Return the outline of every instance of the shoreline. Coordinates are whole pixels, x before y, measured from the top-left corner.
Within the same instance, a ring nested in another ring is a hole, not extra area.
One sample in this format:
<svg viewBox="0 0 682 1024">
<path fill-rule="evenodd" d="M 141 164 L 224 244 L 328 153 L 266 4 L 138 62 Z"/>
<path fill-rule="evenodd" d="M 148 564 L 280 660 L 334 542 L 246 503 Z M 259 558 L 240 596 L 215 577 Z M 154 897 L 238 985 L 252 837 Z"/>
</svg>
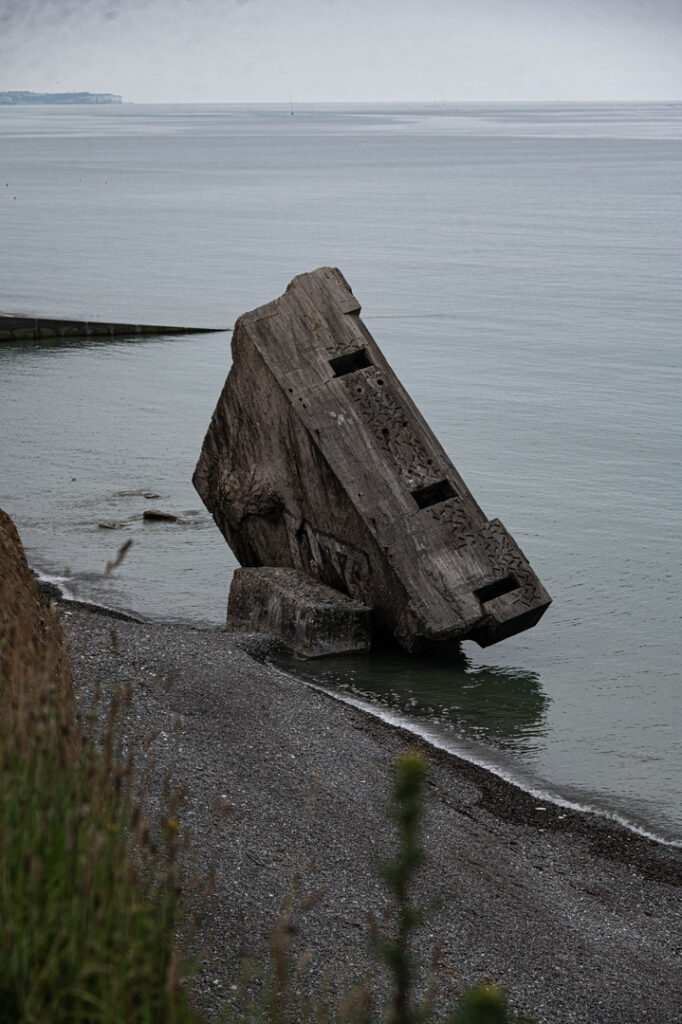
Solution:
<svg viewBox="0 0 682 1024">
<path fill-rule="evenodd" d="M 340 703 L 354 708 L 400 733 L 413 742 L 423 743 L 428 750 L 442 754 L 472 768 L 476 775 L 491 776 L 520 793 L 524 801 L 547 804 L 553 809 L 555 819 L 569 815 L 587 816 L 607 829 L 621 829 L 645 841 L 675 850 L 682 850 L 682 840 L 670 839 L 660 836 L 629 820 L 619 813 L 579 803 L 552 792 L 526 785 L 496 765 L 477 760 L 460 751 L 449 749 L 439 739 L 394 713 L 385 712 L 360 699 L 340 694 L 298 676 L 294 672 L 276 665 L 277 670 L 291 676 L 297 683 Z M 180 628 L 218 633 L 231 636 L 234 642 L 256 651 L 256 660 L 263 664 L 272 665 L 266 659 L 273 646 L 267 637 L 253 637 L 250 641 L 235 635 L 227 634 L 223 628 L 183 622 L 178 623 L 164 622 L 75 597 L 55 578 L 33 569 L 44 592 L 59 604 L 69 605 L 97 612 L 115 619 L 134 622 L 176 626 Z"/>
<path fill-rule="evenodd" d="M 428 731 L 409 724 L 409 720 L 391 712 L 383 712 L 369 703 L 360 699 L 339 694 L 306 680 L 298 679 L 297 681 L 341 703 L 356 708 L 371 717 L 425 745 L 429 750 L 440 753 L 487 776 L 491 776 L 503 785 L 509 786 L 536 804 L 541 803 L 551 804 L 560 818 L 565 818 L 567 813 L 586 816 L 608 827 L 621 829 L 648 842 L 673 849 L 682 849 L 682 840 L 670 840 L 656 834 L 628 820 L 620 814 L 570 800 L 558 794 L 523 784 L 515 779 L 511 772 L 447 747 Z M 295 673 L 289 673 L 296 679 Z"/>
<path fill-rule="evenodd" d="M 151 812 L 159 811 L 167 771 L 187 790 L 187 803 L 178 816 L 192 837 L 192 857 L 200 874 L 216 873 L 197 938 L 200 961 L 196 1001 L 208 1015 L 217 1015 L 241 958 L 267 951 L 272 926 L 297 877 L 302 899 L 313 890 L 324 894 L 298 927 L 299 941 L 313 955 L 305 981 L 315 986 L 333 961 L 346 981 L 369 969 L 367 914 L 381 921 L 387 902 L 373 865 L 390 850 L 393 835 L 384 804 L 393 761 L 406 746 L 420 746 L 429 759 L 429 796 L 425 835 L 428 858 L 421 887 L 426 898 L 448 891 L 448 903 L 435 914 L 417 946 L 423 962 L 437 939 L 442 947 L 435 969 L 442 1009 L 465 987 L 487 977 L 507 987 L 512 1001 L 539 1024 L 675 1022 L 682 993 L 678 939 L 682 853 L 593 815 L 547 804 L 478 766 L 432 746 L 411 734 L 253 658 L 268 645 L 222 632 L 113 617 L 95 607 L 58 603 L 72 661 L 76 701 L 83 721 L 96 710 L 98 689 L 105 696 L 119 685 L 131 685 L 131 706 L 123 727 L 123 753 L 134 752 L 149 775 Z"/>
<path fill-rule="evenodd" d="M 660 879 L 677 886 L 682 886 L 682 856 L 671 864 L 664 856 L 654 869 L 651 858 L 659 848 L 679 851 L 681 846 L 643 833 L 599 812 L 580 807 L 564 806 L 554 801 L 549 795 L 541 797 L 491 769 L 434 744 L 429 738 L 344 700 L 321 688 L 305 683 L 309 687 L 342 704 L 349 704 L 403 738 L 407 744 L 421 749 L 431 763 L 442 757 L 444 765 L 478 787 L 483 795 L 479 805 L 507 822 L 536 827 L 540 830 L 577 835 L 588 839 L 592 848 L 606 859 L 625 864 L 637 865 L 643 877 Z"/>
</svg>

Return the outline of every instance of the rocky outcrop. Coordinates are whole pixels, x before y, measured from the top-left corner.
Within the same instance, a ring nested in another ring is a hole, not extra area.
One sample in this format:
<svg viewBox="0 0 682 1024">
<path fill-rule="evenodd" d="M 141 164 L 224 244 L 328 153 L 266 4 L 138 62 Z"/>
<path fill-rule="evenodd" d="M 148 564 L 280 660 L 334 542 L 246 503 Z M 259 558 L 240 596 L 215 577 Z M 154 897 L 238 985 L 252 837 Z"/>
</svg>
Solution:
<svg viewBox="0 0 682 1024">
<path fill-rule="evenodd" d="M 359 316 L 360 305 L 340 272 L 329 267 L 295 277 L 282 297 L 238 318 L 232 340 L 233 364 L 212 419 L 193 478 L 197 490 L 243 566 L 292 566 L 367 605 L 408 651 L 452 640 L 474 639 L 483 647 L 536 624 L 551 600 L 520 549 L 499 520 L 488 520 L 400 382 Z"/>
</svg>

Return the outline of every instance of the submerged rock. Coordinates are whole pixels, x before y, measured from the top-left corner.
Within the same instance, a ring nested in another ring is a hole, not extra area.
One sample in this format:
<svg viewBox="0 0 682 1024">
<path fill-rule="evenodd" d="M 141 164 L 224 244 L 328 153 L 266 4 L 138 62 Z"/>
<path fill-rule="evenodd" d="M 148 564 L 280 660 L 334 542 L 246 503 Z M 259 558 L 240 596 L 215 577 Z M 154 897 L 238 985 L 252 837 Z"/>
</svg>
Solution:
<svg viewBox="0 0 682 1024">
<path fill-rule="evenodd" d="M 142 497 L 146 499 L 157 499 L 161 497 L 159 493 L 140 490 L 122 490 L 115 493 L 114 497 Z"/>
<path fill-rule="evenodd" d="M 291 566 L 367 605 L 408 651 L 452 640 L 474 639 L 484 647 L 536 624 L 551 600 L 520 549 L 499 520 L 486 518 L 358 315 L 361 307 L 339 270 L 327 267 L 294 278 L 282 297 L 238 318 L 232 338 L 233 364 L 212 419 L 193 478 L 197 490 L 242 566 Z"/>
<path fill-rule="evenodd" d="M 158 521 L 173 522 L 175 523 L 179 521 L 179 517 L 173 514 L 158 510 L 150 509 L 143 510 L 143 520 Z"/>
</svg>

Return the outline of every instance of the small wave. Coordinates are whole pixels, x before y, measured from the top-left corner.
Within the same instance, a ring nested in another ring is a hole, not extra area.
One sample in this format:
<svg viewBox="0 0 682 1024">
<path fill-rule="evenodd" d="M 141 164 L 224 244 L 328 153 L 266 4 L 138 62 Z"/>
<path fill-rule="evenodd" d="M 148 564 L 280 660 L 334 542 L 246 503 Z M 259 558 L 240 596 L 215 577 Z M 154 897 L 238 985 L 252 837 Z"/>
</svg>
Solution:
<svg viewBox="0 0 682 1024">
<path fill-rule="evenodd" d="M 59 591 L 61 597 L 65 600 L 72 601 L 76 600 L 74 593 L 67 587 L 67 582 L 71 578 L 46 573 L 38 570 L 32 567 L 32 570 L 40 583 L 44 583 L 54 587 Z"/>
<path fill-rule="evenodd" d="M 102 611 L 116 618 L 138 622 L 144 622 L 143 618 L 132 613 L 102 603 L 78 596 L 66 585 L 72 579 L 69 577 L 59 576 L 32 569 L 40 583 L 44 583 L 56 588 L 59 592 L 61 600 L 69 603 Z"/>
</svg>

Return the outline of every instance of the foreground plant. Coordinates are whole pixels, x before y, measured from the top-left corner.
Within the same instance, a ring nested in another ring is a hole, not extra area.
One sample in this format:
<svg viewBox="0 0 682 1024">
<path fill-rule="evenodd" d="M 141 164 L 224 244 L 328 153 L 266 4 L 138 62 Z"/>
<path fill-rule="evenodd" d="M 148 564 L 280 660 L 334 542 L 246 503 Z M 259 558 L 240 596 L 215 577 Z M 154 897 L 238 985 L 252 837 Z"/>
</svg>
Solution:
<svg viewBox="0 0 682 1024">
<path fill-rule="evenodd" d="M 422 821 L 426 795 L 425 790 L 428 768 L 427 762 L 420 752 L 410 749 L 398 759 L 394 767 L 391 813 L 396 825 L 398 842 L 395 858 L 382 866 L 382 874 L 392 898 L 397 924 L 393 937 L 386 937 L 373 928 L 372 943 L 388 971 L 390 995 L 383 1019 L 389 1024 L 422 1024 L 434 1020 L 433 991 L 428 991 L 420 1000 L 416 992 L 416 962 L 413 948 L 416 929 L 427 919 L 428 909 L 413 902 L 413 891 L 418 871 L 426 859 L 422 844 Z M 484 984 L 467 991 L 447 1018 L 448 1024 L 532 1024 L 529 1020 L 510 1011 L 505 993 L 496 986 Z"/>
<path fill-rule="evenodd" d="M 34 749 L 20 755 L 4 728 L 0 748 L 0 1023 L 21 1022 L 139 1024 L 194 1021 L 196 1016 L 187 1009 L 174 947 L 178 895 L 172 829 L 162 850 L 152 848 L 146 823 L 141 816 L 131 824 L 128 804 L 123 795 L 126 782 L 122 768 L 110 775 L 101 755 L 86 746 L 76 762 L 65 761 L 58 732 L 37 715 Z M 157 866 L 148 870 L 152 857 Z"/>
<path fill-rule="evenodd" d="M 426 1019 L 428 1008 L 426 1004 L 415 1005 L 413 993 L 415 977 L 415 966 L 412 942 L 414 931 L 423 920 L 424 913 L 411 902 L 411 890 L 416 874 L 424 859 L 420 838 L 424 786 L 427 772 L 426 760 L 417 751 L 408 751 L 395 763 L 391 810 L 398 832 L 398 845 L 395 858 L 382 866 L 382 874 L 392 898 L 397 918 L 397 926 L 394 937 L 386 937 L 373 928 L 372 939 L 373 946 L 388 969 L 391 991 L 387 1018 L 388 1024 L 416 1024 Z"/>
<path fill-rule="evenodd" d="M 27 580 L 7 583 L 9 557 L 3 551 L 5 572 L 0 600 L 0 1024 L 183 1024 L 199 1020 L 188 1008 L 181 980 L 184 970 L 174 950 L 178 906 L 177 835 L 171 820 L 155 846 L 141 807 L 133 808 L 129 795 L 131 766 L 115 762 L 115 724 L 126 693 L 117 694 L 110 704 L 99 748 L 86 741 L 75 719 L 70 674 L 64 669 L 58 625 L 26 572 Z"/>
</svg>

